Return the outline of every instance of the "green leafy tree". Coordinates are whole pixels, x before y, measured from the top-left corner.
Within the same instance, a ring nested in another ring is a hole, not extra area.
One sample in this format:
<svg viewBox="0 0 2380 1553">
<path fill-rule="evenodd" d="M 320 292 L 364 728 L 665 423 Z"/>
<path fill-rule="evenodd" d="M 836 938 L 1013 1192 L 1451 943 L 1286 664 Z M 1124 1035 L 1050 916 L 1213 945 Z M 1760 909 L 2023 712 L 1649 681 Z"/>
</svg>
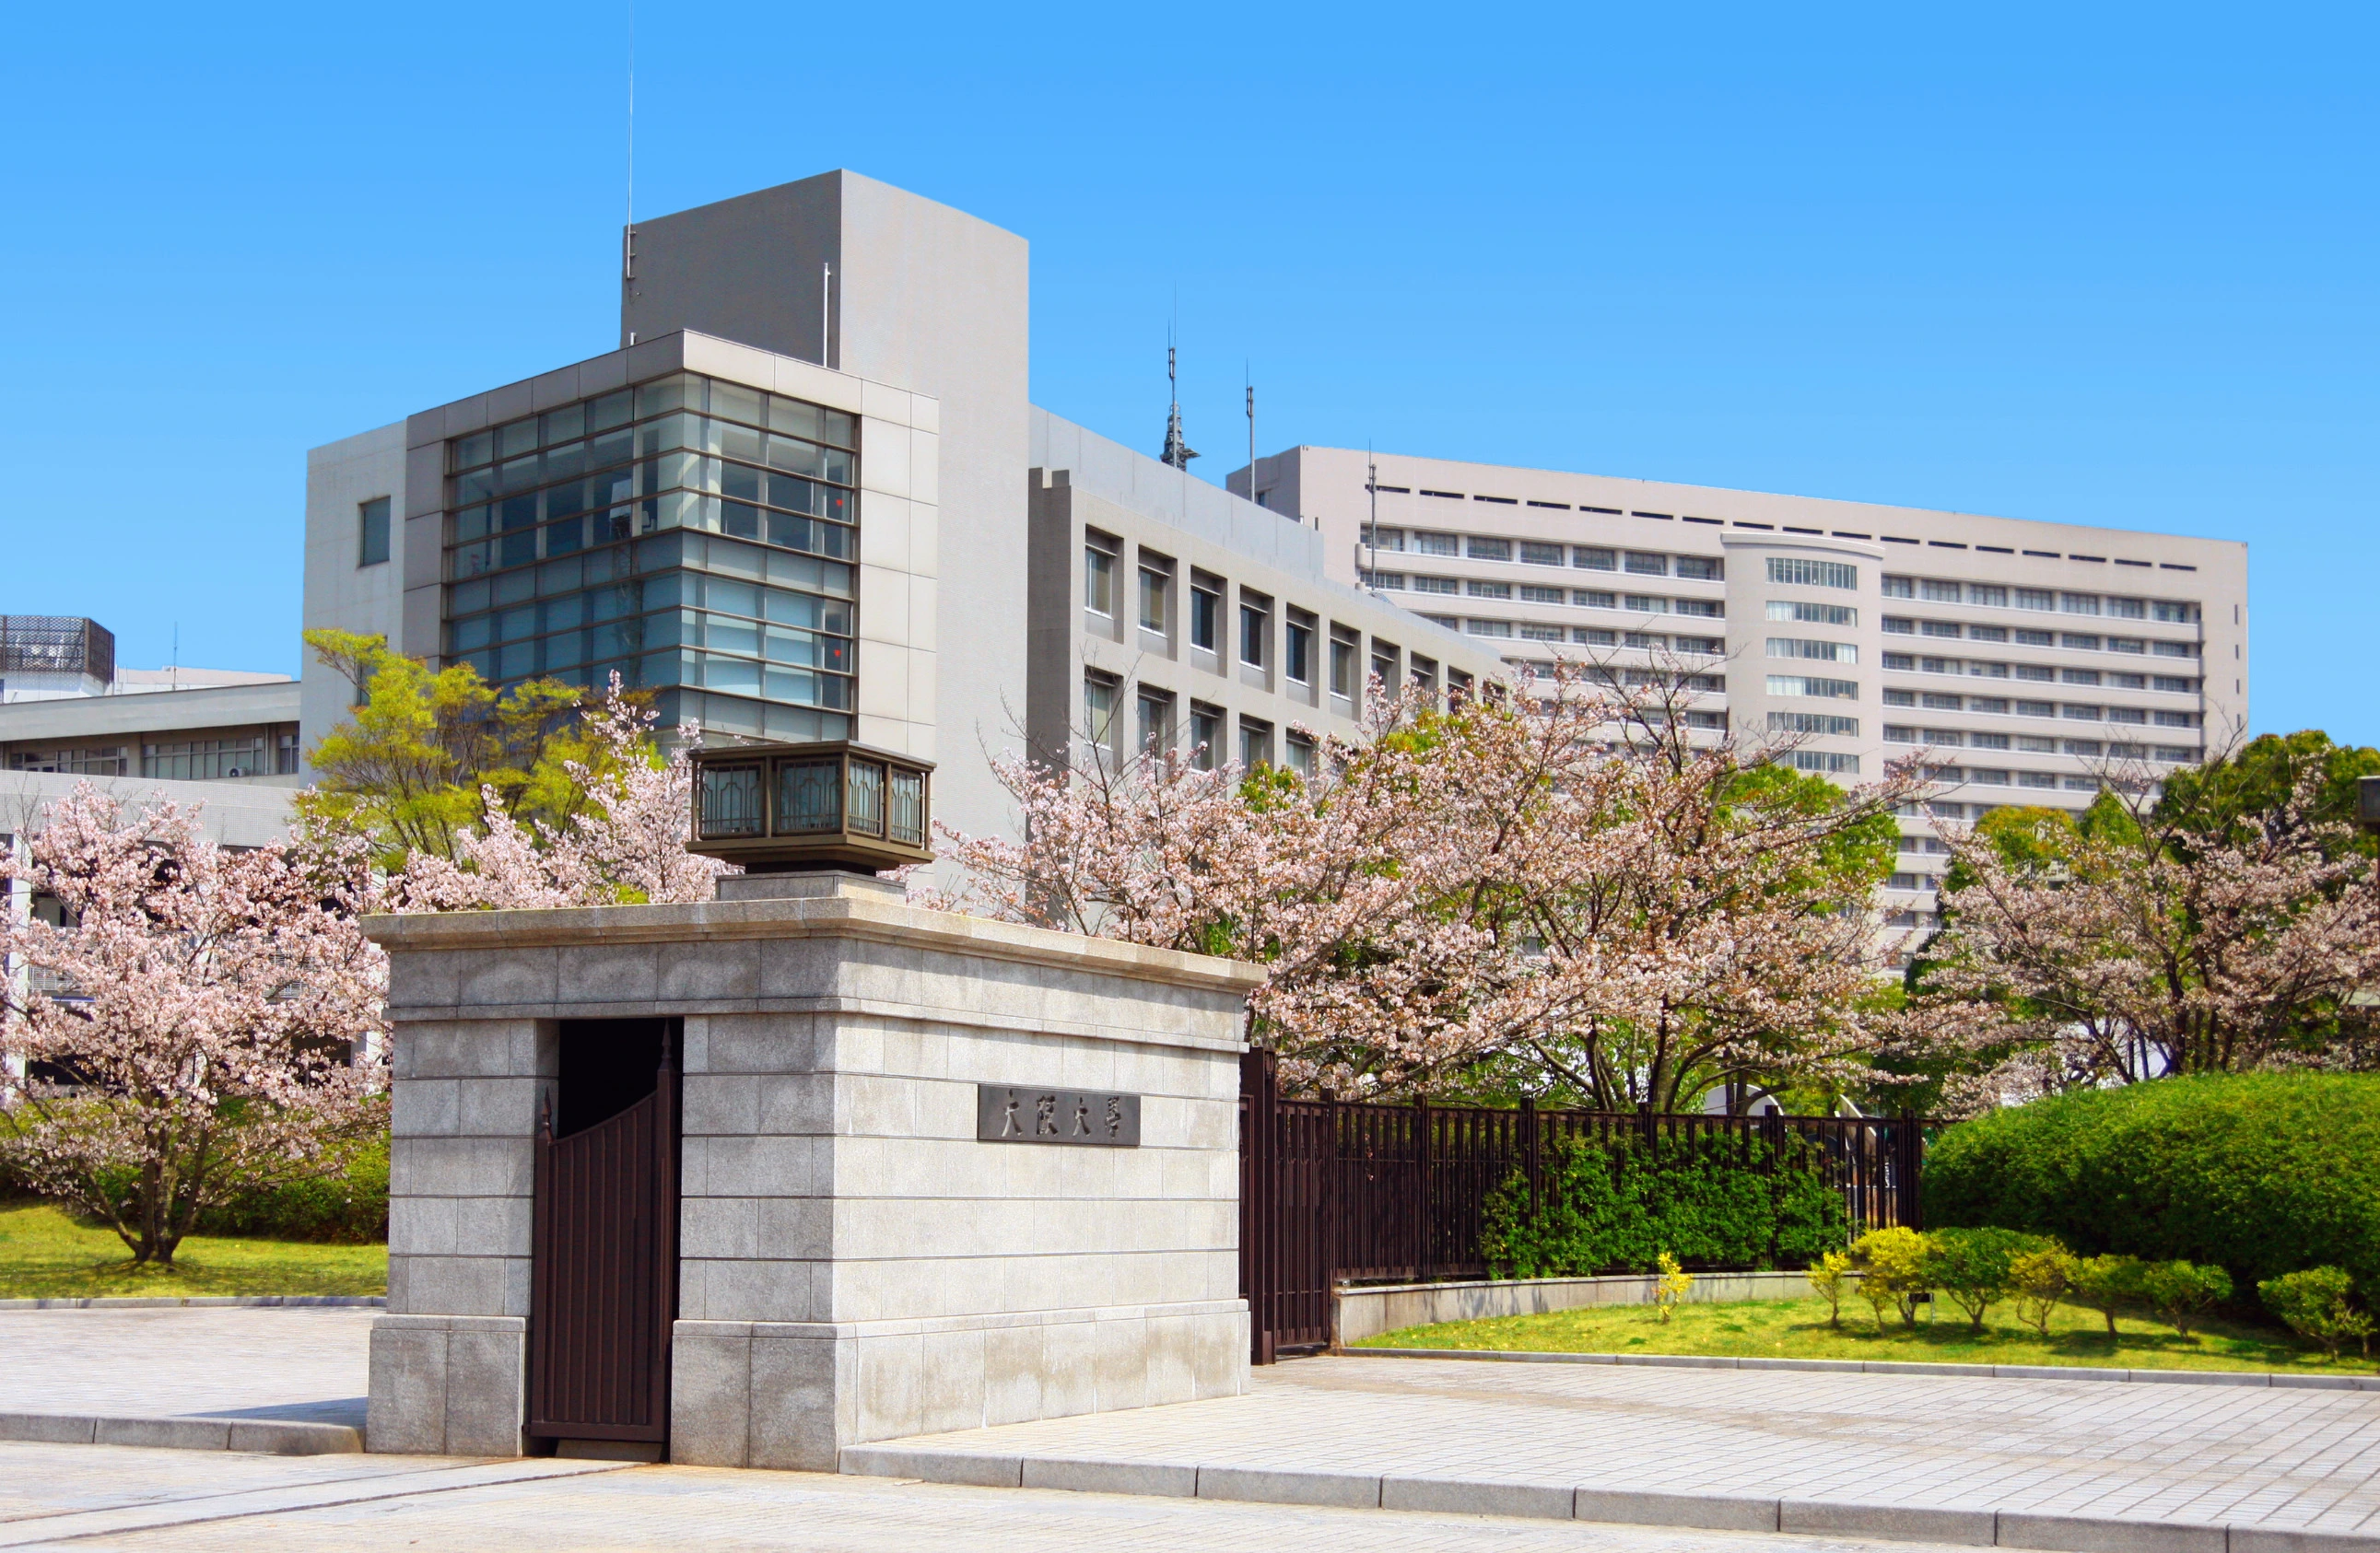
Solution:
<svg viewBox="0 0 2380 1553">
<path fill-rule="evenodd" d="M 588 693 L 550 679 L 534 680 L 499 693 L 466 663 L 433 672 L 421 661 L 392 651 L 381 637 L 317 629 L 304 638 L 319 658 L 356 685 L 358 699 L 351 720 L 328 732 L 309 755 L 319 782 L 297 800 L 302 826 L 319 834 L 361 836 L 382 866 L 394 870 L 417 853 L 454 860 L 460 839 L 487 829 L 492 804 L 512 821 L 561 827 L 587 809 L 589 785 L 606 779 L 619 753 L 587 728 Z"/>
</svg>

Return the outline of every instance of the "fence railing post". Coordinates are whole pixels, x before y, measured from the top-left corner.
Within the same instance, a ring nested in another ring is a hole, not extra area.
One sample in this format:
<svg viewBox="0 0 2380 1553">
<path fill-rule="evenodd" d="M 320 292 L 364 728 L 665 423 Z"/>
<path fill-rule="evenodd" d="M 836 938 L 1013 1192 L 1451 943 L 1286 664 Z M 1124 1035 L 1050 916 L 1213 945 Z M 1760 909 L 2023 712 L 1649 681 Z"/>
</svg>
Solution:
<svg viewBox="0 0 2380 1553">
<path fill-rule="evenodd" d="M 1519 1103 L 1524 1175 L 1526 1183 L 1528 1212 L 1533 1224 L 1541 1213 L 1540 1180 L 1541 1163 L 1538 1118 L 1535 1098 L 1524 1097 Z"/>
<path fill-rule="evenodd" d="M 1920 1122 L 1912 1112 L 1904 1111 L 1900 1118 L 1896 1139 L 1899 1160 L 1897 1190 L 1900 1222 L 1914 1231 L 1924 1229 L 1922 1182 L 1924 1145 Z"/>
</svg>

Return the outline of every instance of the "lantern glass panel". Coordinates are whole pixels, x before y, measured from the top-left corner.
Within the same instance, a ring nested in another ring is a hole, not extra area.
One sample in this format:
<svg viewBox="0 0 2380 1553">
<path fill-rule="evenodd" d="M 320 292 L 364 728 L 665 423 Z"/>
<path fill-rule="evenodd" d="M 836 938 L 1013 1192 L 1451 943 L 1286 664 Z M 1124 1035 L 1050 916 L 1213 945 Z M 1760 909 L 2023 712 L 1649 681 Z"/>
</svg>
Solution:
<svg viewBox="0 0 2380 1553">
<path fill-rule="evenodd" d="M 701 768 L 698 793 L 700 835 L 706 839 L 762 835 L 763 830 L 761 771 L 758 764 L 727 766 L 707 765 Z"/>
<path fill-rule="evenodd" d="M 926 803 L 924 772 L 892 768 L 887 779 L 886 837 L 896 843 L 923 847 L 926 843 Z"/>
<path fill-rule="evenodd" d="M 781 835 L 838 831 L 842 822 L 840 807 L 841 761 L 831 759 L 782 762 L 777 769 L 777 831 Z"/>
<path fill-rule="evenodd" d="M 848 829 L 853 833 L 880 836 L 884 833 L 884 797 L 885 766 L 875 762 L 855 759 L 850 762 L 847 787 Z"/>
</svg>

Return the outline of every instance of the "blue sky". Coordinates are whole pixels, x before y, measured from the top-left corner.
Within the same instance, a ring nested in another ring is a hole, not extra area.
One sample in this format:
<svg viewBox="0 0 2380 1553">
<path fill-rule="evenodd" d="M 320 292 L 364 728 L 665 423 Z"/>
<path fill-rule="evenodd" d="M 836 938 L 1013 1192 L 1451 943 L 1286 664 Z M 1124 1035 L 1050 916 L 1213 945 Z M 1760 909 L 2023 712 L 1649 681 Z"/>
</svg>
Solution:
<svg viewBox="0 0 2380 1553">
<path fill-rule="evenodd" d="M 1188 431 L 1212 480 L 1239 460 L 1243 363 L 1257 378 L 1262 444 L 1330 443 L 2243 539 L 2251 542 L 2254 723 L 2380 743 L 2380 675 L 2369 671 L 2380 446 L 2373 13 L 2343 7 L 1442 7 L 803 6 L 642 3 L 637 15 L 638 211 L 656 214 L 844 164 L 977 212 L 1032 240 L 1036 400 L 1152 453 L 1162 432 L 1166 321 L 1178 306 Z M 93 614 L 117 631 L 126 662 L 199 665 L 296 668 L 304 448 L 611 346 L 624 172 L 627 6 L 431 4 L 407 6 L 37 7 L 18 18 L 0 79 L 0 126 L 13 150 L 0 277 L 11 300 L 0 435 L 21 479 L 1 511 L 0 610 Z"/>
</svg>

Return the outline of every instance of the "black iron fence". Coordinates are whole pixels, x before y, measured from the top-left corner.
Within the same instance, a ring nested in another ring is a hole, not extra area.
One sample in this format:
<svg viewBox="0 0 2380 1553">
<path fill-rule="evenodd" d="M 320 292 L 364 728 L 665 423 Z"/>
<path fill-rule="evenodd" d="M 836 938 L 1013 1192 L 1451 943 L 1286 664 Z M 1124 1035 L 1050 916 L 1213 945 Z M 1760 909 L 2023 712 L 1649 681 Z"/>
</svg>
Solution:
<svg viewBox="0 0 2380 1553">
<path fill-rule="evenodd" d="M 1240 1141 L 1242 1202 L 1241 1284 L 1251 1305 L 1255 1362 L 1269 1363 L 1277 1351 L 1329 1342 L 1331 1285 L 1342 1280 L 1425 1280 L 1487 1276 L 1481 1236 L 1489 1194 L 1519 1171 L 1535 1187 L 1558 1143 L 1638 1137 L 1653 1147 L 1718 1138 L 1762 1139 L 1779 1159 L 1788 1138 L 1798 1139 L 1844 1199 L 1852 1234 L 1894 1224 L 1918 1228 L 1925 1123 L 1913 1118 L 1751 1116 L 1399 1105 L 1284 1099 L 1271 1053 L 1253 1050 L 1243 1059 Z"/>
</svg>

